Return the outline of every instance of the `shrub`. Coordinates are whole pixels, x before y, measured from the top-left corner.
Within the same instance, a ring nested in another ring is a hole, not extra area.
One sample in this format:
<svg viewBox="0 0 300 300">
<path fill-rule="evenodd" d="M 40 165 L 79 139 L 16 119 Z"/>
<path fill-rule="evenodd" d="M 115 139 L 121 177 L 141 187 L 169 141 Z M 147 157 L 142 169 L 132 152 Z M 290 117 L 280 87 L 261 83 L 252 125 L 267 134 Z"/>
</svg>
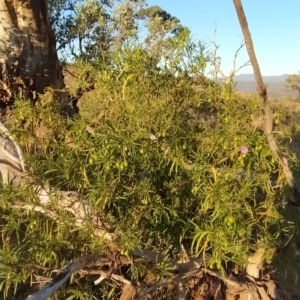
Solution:
<svg viewBox="0 0 300 300">
<path fill-rule="evenodd" d="M 175 48 L 172 56 L 168 57 L 168 64 L 154 63 L 140 45 L 126 45 L 119 51 L 111 55 L 111 69 L 100 63 L 100 59 L 93 65 L 80 64 L 79 71 L 89 76 L 82 76 L 77 84 L 85 86 L 88 80 L 93 82 L 95 89 L 87 94 L 80 104 L 81 114 L 73 119 L 66 119 L 59 112 L 51 93 L 46 94 L 35 108 L 22 101 L 17 101 L 9 120 L 12 132 L 24 150 L 31 176 L 62 190 L 73 190 L 83 195 L 108 231 L 117 235 L 113 247 L 124 254 L 137 247 L 148 248 L 175 258 L 179 256 L 181 244 L 195 257 L 203 256 L 206 266 L 227 272 L 230 268 L 244 268 L 248 256 L 262 246 L 267 249 L 266 258 L 270 263 L 278 245 L 283 245 L 290 239 L 296 224 L 283 215 L 283 199 L 288 196 L 285 182 L 263 134 L 251 127 L 252 120 L 261 110 L 256 98 L 251 98 L 246 101 L 233 94 L 229 99 L 223 95 L 219 86 L 202 76 L 208 58 L 203 55 L 203 48 L 199 48 L 185 39 L 185 48 Z M 33 283 L 35 276 L 50 276 L 51 270 L 55 269 L 85 253 L 104 253 L 112 247 L 111 243 L 92 234 L 93 230 L 89 224 L 78 230 L 74 218 L 66 211 L 61 210 L 54 200 L 50 208 L 59 215 L 59 223 L 39 212 L 18 210 L 16 202 L 33 203 L 37 201 L 32 182 L 24 186 L 17 188 L 1 185 L 1 231 L 2 237 L 0 255 L 5 264 L 0 273 L 0 287 L 4 296 L 9 297 L 20 290 L 20 283 Z M 117 299 L 117 286 L 113 285 L 101 290 L 94 288 L 89 282 L 75 275 L 69 286 L 58 293 L 66 299 L 94 299 L 101 295 L 107 299 Z M 168 268 L 163 264 L 155 267 L 147 264 L 138 264 L 131 267 L 131 278 L 140 278 L 147 274 L 145 282 L 152 283 L 168 274 Z M 198 92 L 193 83 L 202 78 L 203 89 Z M 288 154 L 289 150 L 282 145 L 282 151 Z"/>
</svg>

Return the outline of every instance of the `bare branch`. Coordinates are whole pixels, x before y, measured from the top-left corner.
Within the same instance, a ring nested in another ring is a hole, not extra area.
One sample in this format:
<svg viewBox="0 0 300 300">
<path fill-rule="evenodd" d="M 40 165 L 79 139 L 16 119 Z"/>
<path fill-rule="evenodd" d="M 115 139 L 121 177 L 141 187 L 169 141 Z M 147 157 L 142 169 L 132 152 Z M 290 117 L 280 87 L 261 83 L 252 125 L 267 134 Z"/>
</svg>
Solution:
<svg viewBox="0 0 300 300">
<path fill-rule="evenodd" d="M 19 166 L 20 172 L 25 172 L 25 164 L 22 150 L 21 149 L 9 131 L 4 124 L 0 121 L 0 158 L 3 159 L 7 159 L 10 164 L 17 165 L 18 168 Z"/>
<path fill-rule="evenodd" d="M 226 83 L 230 83 L 230 82 L 235 75 L 243 68 L 249 65 L 251 65 L 251 61 L 250 60 L 246 62 L 238 67 L 236 67 L 237 58 L 240 51 L 245 45 L 244 41 L 236 51 L 234 56 L 233 65 L 233 69 L 228 76 L 221 70 L 221 61 L 220 57 L 217 56 L 217 52 L 219 47 L 220 46 L 216 44 L 214 40 L 210 43 L 214 46 L 213 59 L 213 64 L 217 74 L 221 74 L 221 75 L 223 79 L 222 80 Z"/>
<path fill-rule="evenodd" d="M 91 274 L 100 274 L 99 280 L 94 281 L 96 285 L 105 279 L 112 279 L 126 284 L 123 291 L 124 299 L 132 299 L 128 296 L 139 293 L 139 294 L 137 299 L 141 299 L 146 295 L 171 282 L 177 282 L 178 290 L 178 297 L 182 300 L 186 299 L 186 295 L 185 280 L 188 278 L 197 274 L 202 274 L 206 273 L 223 281 L 228 285 L 240 290 L 248 290 L 250 284 L 237 282 L 227 277 L 219 272 L 206 269 L 201 261 L 203 259 L 198 259 L 185 263 L 178 264 L 171 260 L 171 273 L 169 277 L 163 279 L 144 289 L 121 276 L 110 272 L 104 272 L 101 270 L 81 270 L 85 267 L 91 268 L 94 267 L 100 268 L 104 266 L 111 266 L 111 264 L 116 258 L 116 254 L 110 254 L 106 255 L 86 256 L 70 263 L 64 267 L 62 269 L 43 289 L 27 298 L 27 300 L 45 300 L 61 287 L 70 277 L 72 273 L 76 272 L 84 275 Z M 132 251 L 136 256 L 135 261 L 144 260 L 154 263 L 158 263 L 162 261 L 166 261 L 166 257 L 159 253 L 149 250 L 140 250 L 136 249 Z M 132 259 L 123 255 L 117 256 L 120 265 L 128 265 L 132 264 Z M 256 285 L 256 281 L 253 277 L 249 276 L 247 278 Z M 261 291 L 256 292 L 261 295 L 265 292 Z M 273 285 L 271 281 L 270 286 Z"/>
<path fill-rule="evenodd" d="M 89 256 L 87 256 L 82 258 L 78 259 L 64 267 L 53 279 L 50 283 L 49 283 L 42 289 L 36 293 L 32 295 L 28 296 L 26 300 L 45 300 L 54 293 L 70 278 L 71 274 L 81 269 L 87 265 L 87 264 L 93 260 L 93 257 Z"/>
<path fill-rule="evenodd" d="M 238 72 L 239 71 L 244 67 L 249 66 L 247 65 L 251 65 L 251 61 L 249 60 L 245 63 L 239 67 L 237 68 L 236 69 L 236 64 L 237 58 L 241 49 L 245 46 L 245 42 L 242 42 L 241 46 L 238 48 L 234 56 L 233 65 L 233 76 L 235 76 Z"/>
<path fill-rule="evenodd" d="M 144 291 L 140 293 L 138 299 L 142 299 L 145 295 L 149 294 L 158 289 L 158 288 L 163 286 L 167 284 L 172 282 L 173 281 L 178 278 L 178 275 L 174 275 L 174 276 L 167 278 L 164 279 L 159 281 L 152 285 L 148 288 L 144 290 Z"/>
</svg>

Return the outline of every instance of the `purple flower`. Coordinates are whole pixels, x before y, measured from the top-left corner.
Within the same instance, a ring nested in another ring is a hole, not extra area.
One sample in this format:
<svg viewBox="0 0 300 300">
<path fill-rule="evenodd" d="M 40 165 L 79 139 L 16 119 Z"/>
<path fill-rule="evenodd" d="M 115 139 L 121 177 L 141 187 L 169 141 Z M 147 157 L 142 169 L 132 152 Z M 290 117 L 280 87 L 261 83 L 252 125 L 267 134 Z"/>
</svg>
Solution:
<svg viewBox="0 0 300 300">
<path fill-rule="evenodd" d="M 248 148 L 246 146 L 242 146 L 240 150 L 242 154 L 244 154 L 248 153 Z"/>
</svg>

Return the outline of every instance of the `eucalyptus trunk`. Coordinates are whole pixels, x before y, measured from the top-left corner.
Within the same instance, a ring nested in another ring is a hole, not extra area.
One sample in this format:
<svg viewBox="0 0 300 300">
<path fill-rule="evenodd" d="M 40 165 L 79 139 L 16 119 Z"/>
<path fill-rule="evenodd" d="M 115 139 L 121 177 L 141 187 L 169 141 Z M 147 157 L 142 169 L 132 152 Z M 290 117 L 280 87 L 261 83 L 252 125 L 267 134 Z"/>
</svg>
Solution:
<svg viewBox="0 0 300 300">
<path fill-rule="evenodd" d="M 47 4 L 47 0 L 0 0 L 0 100 L 0 104 L 3 109 L 10 102 L 17 98 L 36 100 L 38 94 L 43 93 L 46 87 L 51 87 L 55 89 L 60 89 L 64 87 L 63 77 L 57 54 L 55 37 L 50 25 Z"/>
</svg>

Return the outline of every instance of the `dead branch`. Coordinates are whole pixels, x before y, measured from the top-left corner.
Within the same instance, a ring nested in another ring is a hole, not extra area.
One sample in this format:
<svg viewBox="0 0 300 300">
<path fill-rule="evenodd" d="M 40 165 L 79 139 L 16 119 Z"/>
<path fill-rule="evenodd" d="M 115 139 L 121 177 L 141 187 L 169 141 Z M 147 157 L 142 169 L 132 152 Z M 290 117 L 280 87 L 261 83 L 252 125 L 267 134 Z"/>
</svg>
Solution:
<svg viewBox="0 0 300 300">
<path fill-rule="evenodd" d="M 87 265 L 93 258 L 94 257 L 87 256 L 82 258 L 78 259 L 64 267 L 53 279 L 50 283 L 49 283 L 42 289 L 36 293 L 32 295 L 28 296 L 26 300 L 45 300 L 54 293 L 70 278 L 71 274 L 81 269 Z"/>
<path fill-rule="evenodd" d="M 112 271 L 105 272 L 99 269 L 106 265 L 112 268 L 112 263 L 116 258 L 116 254 L 108 254 L 106 255 L 92 255 L 83 257 L 72 262 L 67 265 L 41 290 L 34 294 L 29 296 L 26 300 L 45 300 L 61 287 L 70 277 L 72 273 L 80 273 L 81 275 L 94 274 L 99 274 L 100 276 L 95 282 L 95 286 L 105 279 L 112 279 L 120 282 L 125 283 L 122 296 L 123 300 L 130 299 L 136 295 L 140 300 L 146 295 L 152 293 L 159 288 L 169 283 L 177 282 L 178 290 L 178 297 L 182 300 L 186 298 L 186 280 L 191 277 L 197 274 L 208 274 L 213 277 L 217 278 L 225 283 L 229 287 L 239 292 L 254 296 L 258 299 L 257 295 L 266 300 L 270 300 L 270 296 L 275 294 L 274 289 L 274 284 L 270 281 L 258 281 L 250 276 L 246 276 L 247 282 L 238 282 L 229 278 L 220 272 L 206 269 L 203 263 L 201 263 L 201 259 L 196 259 L 192 264 L 191 262 L 179 264 L 170 259 L 170 276 L 159 281 L 148 287 L 143 288 L 135 284 L 121 276 L 110 272 Z M 119 265 L 128 265 L 132 264 L 132 260 L 137 261 L 143 260 L 154 263 L 158 263 L 164 261 L 169 261 L 162 254 L 149 250 L 143 250 L 134 249 L 131 254 L 135 252 L 135 257 L 117 256 Z M 99 268 L 96 270 L 81 270 L 84 268 Z"/>
<path fill-rule="evenodd" d="M 25 171 L 25 164 L 22 150 L 21 149 L 18 144 L 8 130 L 0 120 L 0 158 L 3 159 L 8 159 L 8 162 L 12 164 L 17 168 L 18 168 L 20 172 Z"/>
<path fill-rule="evenodd" d="M 242 65 L 237 68 L 236 69 L 236 64 L 237 58 L 241 49 L 245 46 L 245 42 L 242 42 L 240 46 L 237 50 L 234 56 L 233 65 L 233 69 L 234 71 L 233 76 L 235 76 L 238 72 L 239 71 L 243 68 L 249 65 L 251 65 L 251 61 L 249 60 Z"/>
<path fill-rule="evenodd" d="M 76 192 L 68 191 L 56 191 L 47 186 L 43 187 L 35 178 L 31 178 L 33 187 L 39 199 L 39 203 L 35 204 L 31 203 L 15 203 L 11 205 L 11 207 L 28 210 L 34 210 L 40 212 L 57 221 L 59 220 L 59 215 L 52 209 L 49 208 L 56 205 L 59 209 L 62 209 L 71 212 L 75 218 L 75 222 L 76 226 L 81 227 L 88 223 L 91 223 L 94 229 L 94 234 L 103 238 L 109 241 L 113 240 L 114 236 L 103 229 L 103 224 L 95 215 L 93 211 L 84 198 Z M 24 179 L 30 179 L 26 170 L 22 151 L 18 144 L 15 141 L 9 131 L 1 121 L 0 124 L 0 170 L 4 184 L 9 184 L 11 181 L 16 187 L 24 183 Z"/>
<path fill-rule="evenodd" d="M 178 278 L 178 275 L 174 275 L 174 276 L 167 278 L 166 278 L 155 283 L 148 288 L 144 290 L 144 291 L 139 294 L 138 299 L 138 300 L 143 298 L 144 296 L 153 292 L 159 288 L 167 284 L 172 282 Z"/>
<path fill-rule="evenodd" d="M 229 75 L 225 75 L 225 74 L 221 69 L 221 64 L 220 57 L 217 56 L 217 52 L 219 47 L 220 46 L 216 44 L 214 40 L 211 42 L 215 49 L 214 48 L 213 57 L 213 65 L 216 71 L 216 74 L 221 74 L 222 78 L 223 78 L 222 81 L 224 81 L 226 83 L 231 83 L 232 80 L 235 75 L 243 68 L 251 64 L 250 60 L 246 62 L 238 67 L 236 66 L 237 58 L 241 49 L 245 46 L 245 42 L 243 42 L 237 50 L 236 50 L 233 61 L 233 69 L 230 73 Z"/>
</svg>

